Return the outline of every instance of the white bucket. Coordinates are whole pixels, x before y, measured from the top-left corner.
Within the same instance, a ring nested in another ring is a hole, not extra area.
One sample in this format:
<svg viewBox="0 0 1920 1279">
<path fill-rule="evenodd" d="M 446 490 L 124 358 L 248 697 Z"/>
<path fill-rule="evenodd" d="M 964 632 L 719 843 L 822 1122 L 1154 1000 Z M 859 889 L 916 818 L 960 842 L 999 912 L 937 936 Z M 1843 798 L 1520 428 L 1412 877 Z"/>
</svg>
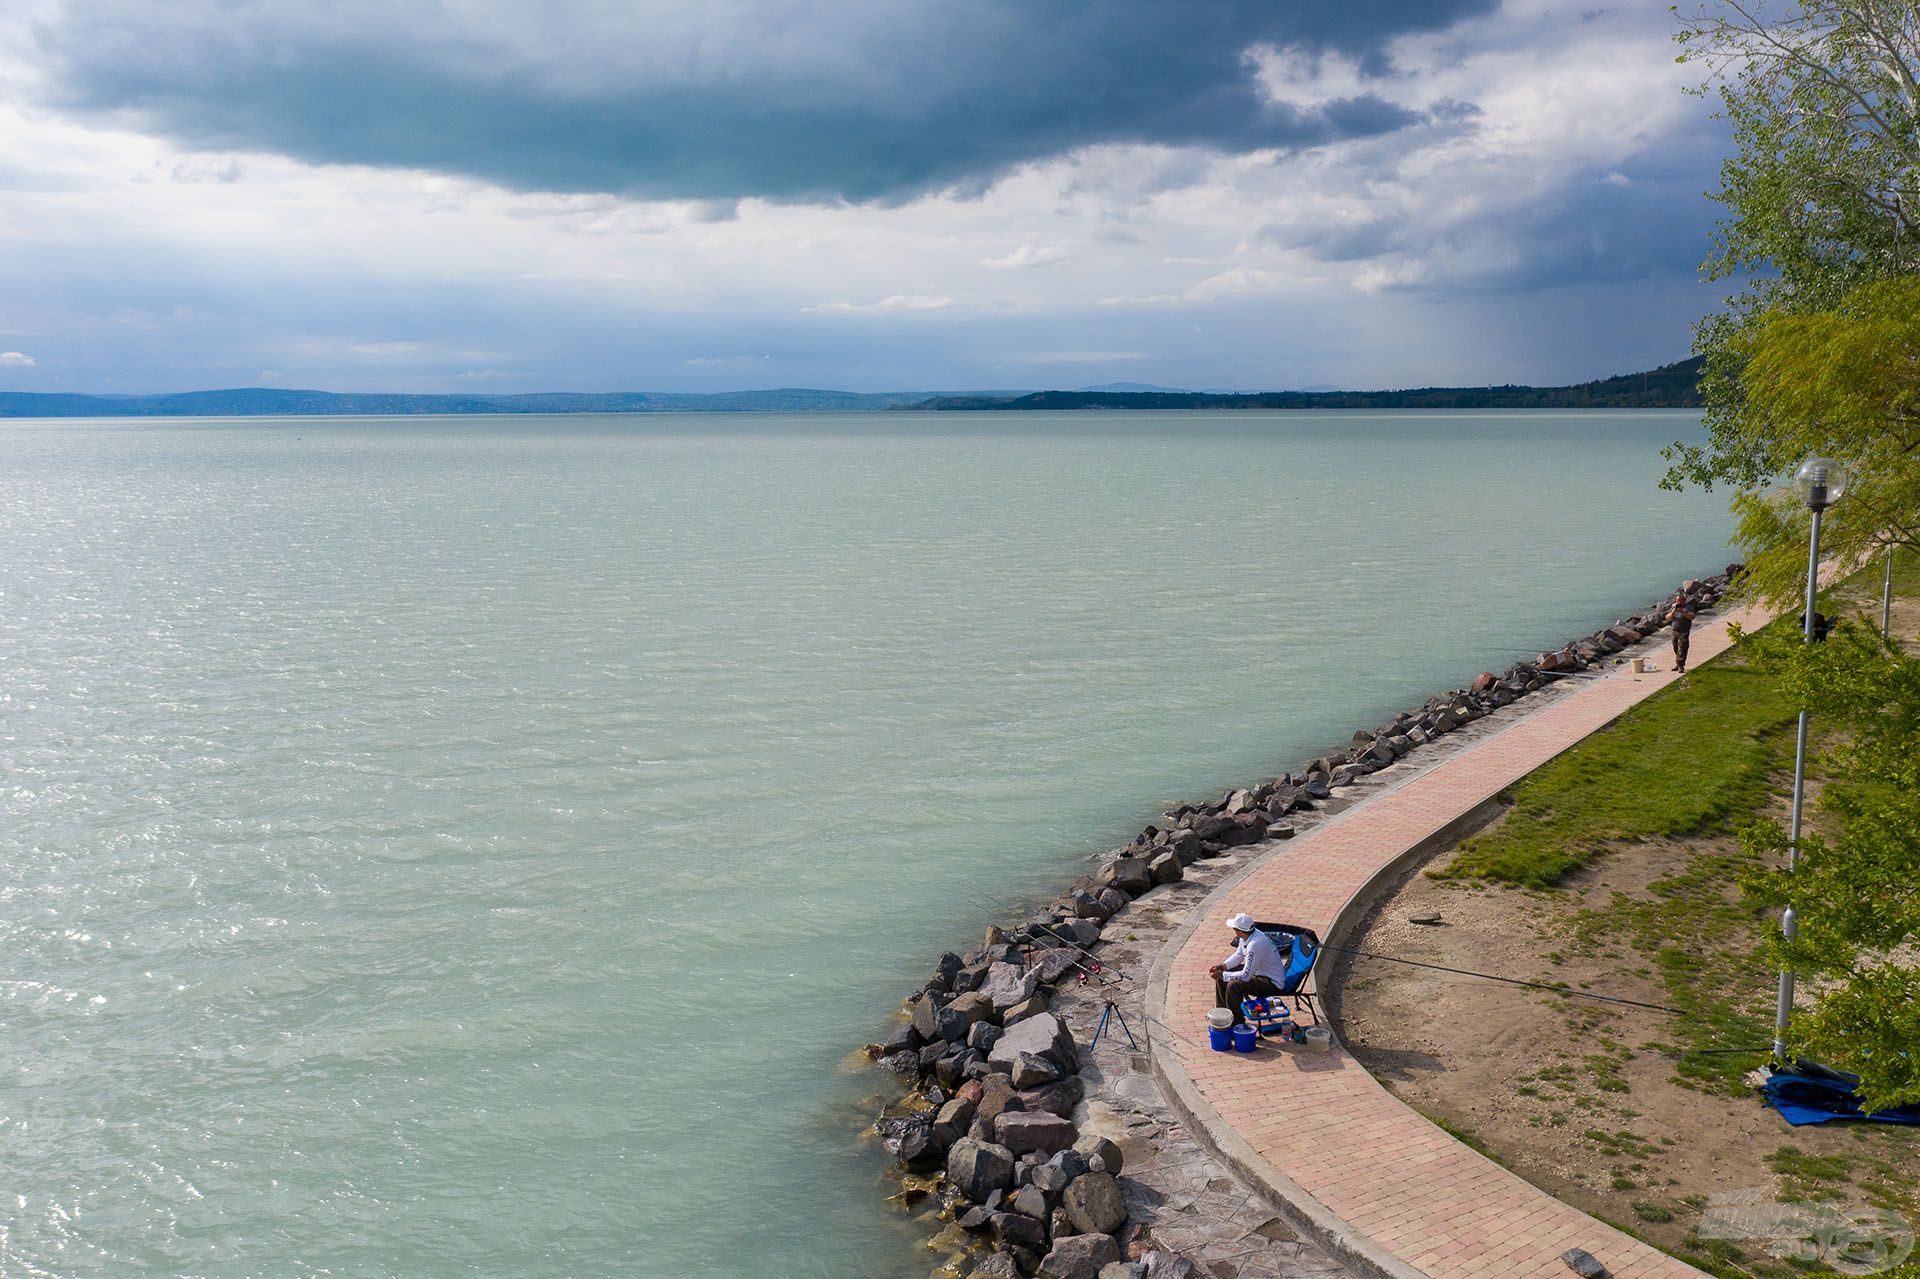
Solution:
<svg viewBox="0 0 1920 1279">
<path fill-rule="evenodd" d="M 1629 660 L 1629 666 L 1632 673 L 1637 674 L 1641 674 L 1646 673 L 1647 666 L 1645 657 L 1635 657 Z"/>
<path fill-rule="evenodd" d="M 1311 1052 L 1324 1053 L 1330 1051 L 1332 1044 L 1331 1033 L 1325 1026 L 1314 1026 L 1306 1029 L 1304 1042 L 1307 1050 Z"/>
<path fill-rule="evenodd" d="M 1209 1011 L 1208 1016 L 1208 1023 L 1211 1028 L 1218 1029 L 1226 1029 L 1233 1024 L 1233 1014 L 1230 1009 L 1222 1008 L 1216 1008 Z"/>
</svg>

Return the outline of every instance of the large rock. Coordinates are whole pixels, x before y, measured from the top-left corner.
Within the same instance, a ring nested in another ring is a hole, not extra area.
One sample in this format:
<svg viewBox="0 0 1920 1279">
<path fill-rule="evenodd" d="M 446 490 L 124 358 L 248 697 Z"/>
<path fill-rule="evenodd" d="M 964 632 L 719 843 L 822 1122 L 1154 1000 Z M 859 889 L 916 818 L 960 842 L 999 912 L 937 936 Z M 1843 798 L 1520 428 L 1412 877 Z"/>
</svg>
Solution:
<svg viewBox="0 0 1920 1279">
<path fill-rule="evenodd" d="M 1011 1188 L 1014 1158 L 1011 1152 L 1001 1145 L 964 1138 L 954 1144 L 947 1157 L 946 1172 L 948 1182 L 956 1190 L 975 1203 L 983 1202 L 995 1191 L 1005 1191 Z"/>
<path fill-rule="evenodd" d="M 1107 1173 L 1089 1172 L 1071 1183 L 1062 1198 L 1062 1206 L 1076 1229 L 1086 1234 L 1110 1234 L 1121 1226 L 1126 1218 L 1126 1208 L 1115 1177 Z"/>
<path fill-rule="evenodd" d="M 1067 920 L 1052 926 L 1050 930 L 1055 940 L 1061 943 L 1084 947 L 1092 945 L 1099 937 L 1100 930 L 1098 926 L 1083 920 Z"/>
<path fill-rule="evenodd" d="M 1055 1064 L 1046 1058 L 1032 1053 L 1021 1053 L 1012 1064 L 1011 1076 L 1014 1086 L 1022 1090 L 1038 1088 L 1056 1081 L 1061 1078 L 1061 1072 Z"/>
<path fill-rule="evenodd" d="M 1063 1021 L 1052 1013 L 1041 1013 L 1013 1023 L 995 1044 L 989 1055 L 990 1064 L 1006 1068 L 1010 1072 L 1021 1053 L 1031 1053 L 1048 1058 L 1064 1073 L 1078 1073 L 1077 1049 L 1072 1034 Z"/>
<path fill-rule="evenodd" d="M 1101 868 L 1096 877 L 1103 886 L 1112 887 L 1136 897 L 1152 886 L 1148 863 L 1144 858 L 1133 856 L 1124 856 L 1109 862 Z"/>
<path fill-rule="evenodd" d="M 938 1015 L 945 1001 L 930 993 L 923 996 L 915 1003 L 910 1022 L 911 1029 L 917 1033 L 923 1043 L 938 1038 Z"/>
<path fill-rule="evenodd" d="M 1031 1183 L 1016 1191 L 1009 1201 L 1013 1210 L 1029 1217 L 1040 1223 L 1044 1223 L 1050 1210 L 1048 1198 L 1044 1190 Z"/>
<path fill-rule="evenodd" d="M 1079 1131 L 1070 1120 L 1045 1112 L 1009 1112 L 1001 1113 L 994 1122 L 996 1142 L 1016 1155 L 1033 1152 L 1049 1155 L 1073 1147 Z"/>
<path fill-rule="evenodd" d="M 1037 974 L 1040 982 L 1049 985 L 1055 984 L 1079 962 L 1081 957 L 1077 950 L 1067 945 L 1038 949 L 1028 954 L 1028 973 Z"/>
<path fill-rule="evenodd" d="M 1044 1111 L 1065 1117 L 1071 1117 L 1078 1105 L 1084 1099 L 1085 1089 L 1079 1075 L 1069 1075 L 1052 1084 L 1019 1093 L 1025 1109 L 1031 1111 Z"/>
<path fill-rule="evenodd" d="M 940 1010 L 936 1015 L 936 1034 L 939 1040 L 957 1043 L 963 1042 L 973 1022 L 963 1010 L 950 1006 Z"/>
<path fill-rule="evenodd" d="M 1260 818 L 1255 818 L 1244 825 L 1237 825 L 1222 833 L 1219 840 L 1228 847 L 1238 847 L 1260 842 L 1264 839 L 1266 822 Z"/>
<path fill-rule="evenodd" d="M 1148 865 L 1152 882 L 1157 885 L 1178 882 L 1184 878 L 1182 863 L 1178 855 L 1170 851 L 1162 851 L 1153 857 Z"/>
<path fill-rule="evenodd" d="M 944 1147 L 950 1148 L 966 1134 L 973 1120 L 976 1110 L 974 1103 L 963 1097 L 956 1097 L 943 1105 L 937 1113 L 931 1129 L 934 1138 Z"/>
<path fill-rule="evenodd" d="M 1116 1176 L 1122 1171 L 1123 1157 L 1120 1147 L 1109 1139 L 1091 1133 L 1083 1136 L 1073 1146 L 1074 1151 L 1091 1166 L 1093 1159 L 1097 1156 L 1102 1162 L 1101 1170 Z"/>
<path fill-rule="evenodd" d="M 978 994 L 990 1003 L 990 1009 L 995 1014 L 999 1014 L 1031 997 L 1042 979 L 1038 971 L 1023 968 L 1013 963 L 996 963 L 992 968 Z"/>
<path fill-rule="evenodd" d="M 991 1020 L 995 1010 L 995 1005 L 990 995 L 979 990 L 960 994 L 954 998 L 948 1006 L 949 1010 L 957 1012 L 964 1016 L 970 1026 L 981 1021 Z M 1008 967 L 1005 965 L 995 965 L 995 967 Z"/>
<path fill-rule="evenodd" d="M 971 1279 L 1023 1279 L 1012 1253 L 1005 1251 L 998 1251 L 979 1261 L 970 1272 Z"/>
<path fill-rule="evenodd" d="M 1045 994 L 1037 992 L 1033 996 L 1007 1009 L 1002 1018 L 1003 1025 L 1009 1027 L 1019 1021 L 1047 1011 L 1049 1005 Z"/>
<path fill-rule="evenodd" d="M 1047 1241 L 1047 1229 L 1045 1221 L 1017 1211 L 992 1213 L 991 1226 L 996 1240 L 1002 1248 L 1023 1247 L 1038 1250 L 1045 1248 Z"/>
<path fill-rule="evenodd" d="M 1098 1279 L 1100 1268 L 1120 1259 L 1118 1244 L 1111 1236 L 1102 1234 L 1072 1236 L 1056 1241 L 1052 1250 L 1043 1259 L 1037 1274 L 1039 1279 Z"/>
<path fill-rule="evenodd" d="M 998 1116 L 1007 1110 L 1018 1111 L 1025 1109 L 1024 1103 L 1017 1095 L 1006 1075 L 990 1075 L 982 1083 L 981 1094 L 976 1105 L 976 1117 L 991 1125 Z"/>
</svg>

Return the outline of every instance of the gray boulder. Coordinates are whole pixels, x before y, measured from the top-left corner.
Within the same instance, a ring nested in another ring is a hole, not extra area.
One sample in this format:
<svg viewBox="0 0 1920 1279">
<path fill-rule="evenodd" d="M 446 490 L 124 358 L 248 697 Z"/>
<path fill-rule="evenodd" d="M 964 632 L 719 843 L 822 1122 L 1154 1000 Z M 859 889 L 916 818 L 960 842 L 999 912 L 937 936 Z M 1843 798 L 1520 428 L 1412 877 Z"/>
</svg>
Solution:
<svg viewBox="0 0 1920 1279">
<path fill-rule="evenodd" d="M 948 1006 L 950 1010 L 963 1014 L 969 1025 L 993 1018 L 994 1005 L 990 996 L 978 991 L 971 991 L 956 996 Z"/>
<path fill-rule="evenodd" d="M 1020 1053 L 1012 1065 L 1011 1076 L 1014 1087 L 1022 1090 L 1038 1088 L 1057 1081 L 1061 1076 L 1060 1070 L 1048 1059 L 1032 1053 Z"/>
<path fill-rule="evenodd" d="M 1146 1279 L 1146 1268 L 1143 1262 L 1122 1262 L 1107 1263 L 1098 1273 L 1097 1279 Z"/>
<path fill-rule="evenodd" d="M 1009 1111 L 1001 1113 L 994 1121 L 996 1142 L 1016 1155 L 1032 1152 L 1050 1155 L 1072 1147 L 1079 1134 L 1075 1125 L 1068 1119 L 1045 1112 Z"/>
<path fill-rule="evenodd" d="M 1066 946 L 1057 946 L 1040 949 L 1033 952 L 1028 957 L 1028 973 L 1037 975 L 1040 982 L 1049 985 L 1057 983 L 1082 958 L 1076 949 Z"/>
<path fill-rule="evenodd" d="M 1045 1248 L 1047 1241 L 1047 1229 L 1045 1221 L 1017 1211 L 994 1213 L 991 1218 L 991 1226 L 996 1240 L 1002 1248 L 1024 1247 L 1037 1250 Z"/>
<path fill-rule="evenodd" d="M 915 1003 L 910 1022 L 911 1029 L 916 1032 L 923 1043 L 938 1037 L 938 1014 L 945 1002 L 930 993 L 923 996 Z"/>
<path fill-rule="evenodd" d="M 936 1015 L 936 1036 L 938 1040 L 954 1043 L 964 1042 L 972 1023 L 963 1011 L 950 1006 L 940 1010 Z"/>
<path fill-rule="evenodd" d="M 1002 1033 L 1001 1028 L 993 1023 L 984 1021 L 976 1023 L 970 1028 L 965 1042 L 967 1046 L 983 1053 L 988 1052 Z"/>
<path fill-rule="evenodd" d="M 1041 980 L 1040 972 L 1011 963 L 996 963 L 989 971 L 985 982 L 978 993 L 987 1001 L 993 1013 L 1002 1014 L 1009 1008 L 1022 1002 L 1034 994 Z"/>
<path fill-rule="evenodd" d="M 1066 1073 L 1078 1072 L 1077 1048 L 1070 1030 L 1058 1017 L 1050 1013 L 1040 1013 L 1017 1022 L 1008 1028 L 989 1053 L 989 1062 L 1010 1072 L 1021 1053 L 1030 1053 L 1045 1057 Z"/>
<path fill-rule="evenodd" d="M 1125 856 L 1109 862 L 1101 868 L 1096 877 L 1103 886 L 1115 888 L 1130 895 L 1139 895 L 1152 886 L 1149 863 L 1141 857 Z"/>
<path fill-rule="evenodd" d="M 1116 1179 L 1108 1173 L 1089 1172 L 1071 1183 L 1062 1198 L 1062 1206 L 1075 1228 L 1086 1234 L 1110 1234 L 1121 1226 L 1126 1218 L 1126 1208 Z"/>
<path fill-rule="evenodd" d="M 1152 883 L 1156 885 L 1177 882 L 1184 878 L 1182 864 L 1178 855 L 1170 851 L 1163 851 L 1152 858 L 1148 865 Z"/>
<path fill-rule="evenodd" d="M 1006 1251 L 999 1251 L 988 1256 L 977 1263 L 969 1273 L 975 1279 L 1022 1279 L 1022 1275 L 1011 1253 Z"/>
<path fill-rule="evenodd" d="M 984 1202 L 994 1191 L 1004 1191 L 1010 1188 L 1014 1158 L 1011 1152 L 1001 1145 L 964 1138 L 954 1144 L 948 1155 L 946 1167 L 947 1180 L 954 1189 L 973 1202 Z"/>
<path fill-rule="evenodd" d="M 1040 1013 L 1047 1012 L 1048 1002 L 1045 995 L 1038 992 L 1033 996 L 1006 1010 L 1002 1018 L 1003 1026 L 1010 1027 L 1015 1023 Z"/>
<path fill-rule="evenodd" d="M 1071 1075 L 1043 1087 L 1023 1091 L 1018 1094 L 1027 1111 L 1042 1111 L 1065 1117 L 1071 1117 L 1079 1103 L 1084 1099 L 1085 1090 L 1079 1075 Z"/>
<path fill-rule="evenodd" d="M 1045 1166 L 1057 1169 L 1065 1174 L 1069 1183 L 1089 1171 L 1086 1158 L 1076 1148 L 1058 1153 L 1048 1160 Z"/>
<path fill-rule="evenodd" d="M 972 1123 L 975 1113 L 975 1105 L 964 1098 L 956 1098 L 945 1103 L 937 1113 L 932 1126 L 932 1136 L 944 1147 L 949 1148 L 964 1136 Z"/>
<path fill-rule="evenodd" d="M 1009 1110 L 1018 1111 L 1025 1109 L 1024 1102 L 1016 1094 L 1007 1075 L 990 1076 L 983 1081 L 981 1095 L 976 1105 L 976 1117 L 990 1124 L 1002 1113 Z"/>
<path fill-rule="evenodd" d="M 1091 1168 L 1091 1162 L 1097 1155 L 1103 1162 L 1103 1171 L 1116 1176 L 1122 1171 L 1123 1157 L 1120 1147 L 1109 1139 L 1093 1134 L 1086 1134 L 1075 1143 L 1073 1149 Z"/>
<path fill-rule="evenodd" d="M 1050 1209 L 1046 1193 L 1034 1185 L 1030 1184 L 1015 1192 L 1009 1201 L 1013 1210 L 1033 1219 L 1039 1223 L 1044 1223 Z"/>
<path fill-rule="evenodd" d="M 1117 1242 L 1109 1234 L 1071 1236 L 1056 1241 L 1052 1250 L 1042 1259 L 1037 1279 L 1098 1279 L 1101 1268 L 1120 1259 Z"/>
</svg>

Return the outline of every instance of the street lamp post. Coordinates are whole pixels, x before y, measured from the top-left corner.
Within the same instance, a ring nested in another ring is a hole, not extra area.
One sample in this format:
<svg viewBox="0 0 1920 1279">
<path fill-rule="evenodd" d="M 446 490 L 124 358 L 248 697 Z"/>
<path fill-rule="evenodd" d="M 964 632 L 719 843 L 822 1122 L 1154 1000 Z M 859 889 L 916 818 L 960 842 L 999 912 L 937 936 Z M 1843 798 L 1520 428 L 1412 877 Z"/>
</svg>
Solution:
<svg viewBox="0 0 1920 1279">
<path fill-rule="evenodd" d="M 1811 513 L 1805 608 L 1803 616 L 1803 644 L 1814 641 L 1821 523 L 1824 511 L 1844 495 L 1847 477 L 1843 464 L 1828 458 L 1811 457 L 1802 465 L 1796 476 L 1796 487 Z M 1798 715 L 1787 867 L 1790 875 L 1795 870 L 1802 823 L 1805 765 L 1810 714 L 1803 708 Z M 1794 1000 L 1795 974 L 1788 968 L 1781 969 L 1777 994 L 1773 1057 L 1776 1066 L 1786 1066 L 1786 1028 Z M 1780 921 L 1784 938 L 1790 942 L 1798 937 L 1798 918 L 1790 898 Z"/>
<path fill-rule="evenodd" d="M 1894 552 L 1890 546 L 1886 553 L 1883 582 L 1883 612 L 1882 625 L 1883 639 L 1888 637 L 1890 630 L 1890 615 L 1893 562 Z"/>
</svg>

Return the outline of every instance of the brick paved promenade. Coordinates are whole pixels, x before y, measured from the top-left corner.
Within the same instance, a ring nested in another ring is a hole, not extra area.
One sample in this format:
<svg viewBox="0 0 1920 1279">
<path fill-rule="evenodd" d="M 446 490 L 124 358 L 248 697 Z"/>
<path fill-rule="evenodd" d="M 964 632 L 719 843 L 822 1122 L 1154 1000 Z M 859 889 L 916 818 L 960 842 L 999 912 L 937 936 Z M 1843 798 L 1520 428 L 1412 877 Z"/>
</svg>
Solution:
<svg viewBox="0 0 1920 1279">
<path fill-rule="evenodd" d="M 1336 939 L 1344 914 L 1374 879 L 1440 844 L 1502 791 L 1673 680 L 1665 644 L 1630 649 L 1654 656 L 1662 671 L 1635 676 L 1622 667 L 1282 846 L 1209 898 L 1161 952 L 1148 995 L 1154 1067 L 1199 1134 L 1300 1216 L 1323 1241 L 1370 1270 L 1402 1279 L 1484 1276 L 1568 1279 L 1560 1253 L 1577 1246 L 1595 1255 L 1617 1279 L 1694 1276 L 1702 1273 L 1564 1204 L 1455 1140 L 1392 1096 L 1337 1044 L 1330 1054 L 1313 1055 L 1264 1043 L 1253 1055 L 1209 1051 L 1204 1022 L 1215 996 L 1206 970 L 1232 948 L 1225 920 L 1241 909 L 1260 919 L 1301 924 Z M 1729 619 L 1752 625 L 1756 617 L 1740 614 L 1696 623 L 1690 660 L 1698 665 L 1726 648 Z"/>
</svg>

